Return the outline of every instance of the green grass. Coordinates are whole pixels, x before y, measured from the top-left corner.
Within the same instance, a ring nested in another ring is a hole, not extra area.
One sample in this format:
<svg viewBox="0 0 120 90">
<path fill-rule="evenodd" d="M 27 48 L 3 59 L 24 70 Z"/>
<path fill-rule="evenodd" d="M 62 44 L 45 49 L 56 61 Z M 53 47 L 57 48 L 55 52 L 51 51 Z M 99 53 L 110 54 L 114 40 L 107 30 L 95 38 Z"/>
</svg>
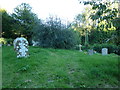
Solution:
<svg viewBox="0 0 120 90">
<path fill-rule="evenodd" d="M 59 49 L 43 48 L 33 47 L 29 47 L 30 57 L 17 59 L 16 57 L 16 53 L 14 51 L 12 46 L 10 47 L 3 47 L 2 56 L 2 66 L 3 88 L 62 88 L 86 88 L 91 87 L 89 88 L 94 88 L 98 87 L 99 88 L 103 88 L 118 87 L 119 83 L 118 78 L 118 56 L 114 54 L 106 55 L 108 56 L 103 56 L 100 54 L 95 54 L 91 56 L 84 52 L 80 52 L 75 50 L 67 50 Z"/>
<path fill-rule="evenodd" d="M 2 48 L 0 48 L 0 90 L 2 87 Z"/>
</svg>

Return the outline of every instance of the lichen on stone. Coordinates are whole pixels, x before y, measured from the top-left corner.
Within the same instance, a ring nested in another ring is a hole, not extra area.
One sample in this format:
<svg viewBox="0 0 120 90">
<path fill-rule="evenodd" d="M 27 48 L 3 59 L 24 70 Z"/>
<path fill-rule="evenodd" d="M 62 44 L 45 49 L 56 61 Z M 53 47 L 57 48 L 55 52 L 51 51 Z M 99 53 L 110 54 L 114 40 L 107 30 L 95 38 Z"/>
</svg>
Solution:
<svg viewBox="0 0 120 90">
<path fill-rule="evenodd" d="M 24 57 L 28 57 L 29 56 L 28 51 L 28 43 L 27 39 L 26 39 L 22 37 L 18 37 L 20 38 L 16 38 L 13 43 L 14 47 L 14 49 L 17 53 L 17 58 Z"/>
</svg>

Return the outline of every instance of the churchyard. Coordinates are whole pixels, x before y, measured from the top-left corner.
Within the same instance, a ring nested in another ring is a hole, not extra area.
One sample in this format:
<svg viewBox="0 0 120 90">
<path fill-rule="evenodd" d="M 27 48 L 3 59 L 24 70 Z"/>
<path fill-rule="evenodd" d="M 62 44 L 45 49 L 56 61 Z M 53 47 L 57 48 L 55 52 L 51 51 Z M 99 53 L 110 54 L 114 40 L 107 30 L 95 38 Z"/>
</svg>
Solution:
<svg viewBox="0 0 120 90">
<path fill-rule="evenodd" d="M 120 84 L 120 70 L 119 72 L 120 64 L 120 13 L 120 6 L 118 2 L 120 0 L 96 0 L 98 1 L 90 0 L 72 0 L 79 5 L 71 5 L 73 2 L 70 4 L 71 0 L 59 0 L 61 2 L 61 6 L 58 2 L 53 1 L 42 3 L 42 0 L 38 3 L 34 0 L 28 0 L 28 2 L 31 1 L 31 4 L 35 5 L 34 3 L 38 4 L 38 6 L 44 6 L 44 8 L 39 7 L 36 9 L 27 3 L 23 2 L 15 7 L 14 6 L 13 12 L 9 13 L 8 9 L 0 8 L 0 12 L 2 19 L 2 24 L 1 22 L 2 27 L 2 31 L 0 34 L 0 49 L 1 61 L 0 76 L 3 75 L 0 79 L 1 83 L 0 87 L 5 88 L 119 88 Z M 42 13 L 41 10 L 50 9 L 51 6 L 56 6 L 53 8 L 59 12 L 64 11 L 61 17 L 54 13 L 47 16 Z M 75 6 L 81 5 L 80 9 Z M 76 13 L 73 11 L 77 11 L 81 10 L 80 12 Z M 13 0 L 14 4 L 18 0 Z M 63 3 L 67 1 L 67 4 L 63 7 L 65 3 Z M 39 12 L 35 14 L 34 10 Z M 42 14 L 46 19 L 41 17 Z M 67 9 L 67 11 L 61 10 L 63 9 Z M 77 9 L 73 10 L 74 6 Z M 67 7 L 69 4 L 71 8 Z M 60 10 L 57 9 L 58 5 L 59 7 Z M 70 15 L 69 12 L 74 13 Z M 57 4 L 52 5 L 54 2 Z M 69 15 L 68 16 L 65 15 L 65 13 Z M 46 6 L 51 5 L 48 7 Z M 71 18 L 67 17 L 70 16 Z"/>
<path fill-rule="evenodd" d="M 117 88 L 120 83 L 118 77 L 119 79 L 118 64 L 118 60 L 119 56 L 115 54 L 102 55 L 101 53 L 96 53 L 92 55 L 90 55 L 85 51 L 80 52 L 79 50 L 69 50 L 61 49 L 43 48 L 30 46 L 29 48 L 29 52 L 30 56 L 26 58 L 17 58 L 16 55 L 17 55 L 15 51 L 14 50 L 13 46 L 3 46 L 2 49 L 2 80 L 3 88 L 90 88 Z"/>
</svg>

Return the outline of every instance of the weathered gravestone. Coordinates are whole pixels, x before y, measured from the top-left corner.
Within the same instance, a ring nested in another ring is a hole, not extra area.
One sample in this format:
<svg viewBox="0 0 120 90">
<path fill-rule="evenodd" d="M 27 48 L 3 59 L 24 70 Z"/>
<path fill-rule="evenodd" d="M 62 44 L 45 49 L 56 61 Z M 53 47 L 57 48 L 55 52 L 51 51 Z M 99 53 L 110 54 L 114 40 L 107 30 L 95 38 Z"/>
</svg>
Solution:
<svg viewBox="0 0 120 90">
<path fill-rule="evenodd" d="M 28 57 L 29 56 L 28 51 L 28 42 L 25 38 L 21 37 L 20 38 L 16 38 L 13 43 L 14 47 L 14 49 L 17 53 L 17 58 L 24 57 Z"/>
<path fill-rule="evenodd" d="M 102 48 L 102 55 L 107 55 L 108 53 L 108 49 L 106 48 Z"/>
<path fill-rule="evenodd" d="M 94 52 L 93 49 L 89 49 L 88 52 L 89 55 L 93 55 Z"/>
</svg>

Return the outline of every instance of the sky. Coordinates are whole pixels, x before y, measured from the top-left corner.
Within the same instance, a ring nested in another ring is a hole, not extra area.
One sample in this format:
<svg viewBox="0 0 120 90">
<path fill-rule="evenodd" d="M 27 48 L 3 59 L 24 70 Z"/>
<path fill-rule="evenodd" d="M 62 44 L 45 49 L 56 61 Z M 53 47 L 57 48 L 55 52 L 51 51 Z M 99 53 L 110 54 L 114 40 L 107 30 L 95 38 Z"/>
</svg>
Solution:
<svg viewBox="0 0 120 90">
<path fill-rule="evenodd" d="M 60 17 L 60 18 L 71 22 L 72 21 L 73 21 L 75 16 L 83 11 L 83 8 L 84 6 L 80 4 L 78 0 L 2 0 L 0 3 L 0 7 L 5 9 L 5 11 L 6 9 L 8 13 L 12 13 L 14 12 L 14 8 L 22 3 L 27 3 L 32 7 L 32 11 L 36 14 L 37 14 L 39 19 L 43 19 L 44 20 L 48 17 L 50 16 L 48 15 L 52 15 Z"/>
</svg>

